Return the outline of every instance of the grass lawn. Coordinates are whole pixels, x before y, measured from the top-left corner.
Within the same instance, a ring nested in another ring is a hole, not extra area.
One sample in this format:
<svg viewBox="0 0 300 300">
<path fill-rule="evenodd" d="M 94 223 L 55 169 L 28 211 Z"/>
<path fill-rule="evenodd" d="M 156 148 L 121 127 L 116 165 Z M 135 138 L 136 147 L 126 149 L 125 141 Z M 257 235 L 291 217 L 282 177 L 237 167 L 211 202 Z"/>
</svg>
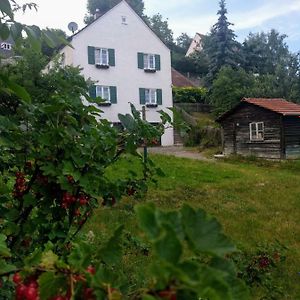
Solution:
<svg viewBox="0 0 300 300">
<path fill-rule="evenodd" d="M 260 161 L 256 162 L 235 160 L 229 161 L 208 162 L 191 160 L 165 156 L 156 155 L 152 157 L 156 164 L 164 170 L 166 176 L 159 179 L 158 186 L 151 185 L 146 200 L 153 202 L 164 209 L 177 209 L 184 203 L 203 208 L 216 217 L 222 223 L 225 233 L 232 238 L 238 247 L 249 250 L 255 250 L 260 243 L 275 244 L 277 240 L 289 249 L 286 253 L 287 259 L 280 266 L 274 275 L 276 279 L 275 284 L 283 286 L 285 296 L 277 299 L 300 299 L 300 250 L 300 161 L 279 163 Z M 96 235 L 96 243 L 107 237 L 118 224 L 125 224 L 127 232 L 136 232 L 136 222 L 132 207 L 132 200 L 127 199 L 113 208 L 100 208 L 88 225 L 86 231 L 92 230 Z M 149 258 L 132 252 L 126 256 L 128 261 L 124 263 L 124 270 L 135 285 L 137 281 L 147 280 L 147 276 L 143 271 L 143 266 L 148 263 Z M 137 169 L 134 159 L 123 162 L 112 171 L 115 175 L 127 174 L 128 168 Z M 259 288 L 252 288 L 253 299 L 272 299 Z M 131 271 L 138 272 L 136 278 L 131 277 Z"/>
</svg>

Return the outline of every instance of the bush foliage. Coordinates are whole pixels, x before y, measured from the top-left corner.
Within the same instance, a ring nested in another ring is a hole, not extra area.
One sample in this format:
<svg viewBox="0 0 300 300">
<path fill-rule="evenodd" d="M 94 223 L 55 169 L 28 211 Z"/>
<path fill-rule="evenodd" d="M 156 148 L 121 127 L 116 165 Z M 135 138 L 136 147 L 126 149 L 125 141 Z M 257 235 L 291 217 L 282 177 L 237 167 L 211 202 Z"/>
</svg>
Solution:
<svg viewBox="0 0 300 300">
<path fill-rule="evenodd" d="M 200 88 L 194 87 L 174 87 L 173 90 L 173 98 L 175 103 L 205 103 L 207 95 L 207 90 L 208 89 L 199 87 Z"/>
</svg>

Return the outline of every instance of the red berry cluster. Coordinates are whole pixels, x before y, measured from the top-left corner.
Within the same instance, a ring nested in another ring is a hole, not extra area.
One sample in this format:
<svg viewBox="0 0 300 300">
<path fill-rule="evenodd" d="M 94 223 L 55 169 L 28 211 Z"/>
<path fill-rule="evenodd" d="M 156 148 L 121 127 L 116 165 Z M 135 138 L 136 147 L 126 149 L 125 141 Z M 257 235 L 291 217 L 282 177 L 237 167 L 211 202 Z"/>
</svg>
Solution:
<svg viewBox="0 0 300 300">
<path fill-rule="evenodd" d="M 260 258 L 259 261 L 259 268 L 263 269 L 267 268 L 270 264 L 271 262 L 269 258 L 265 256 L 264 256 Z"/>
<path fill-rule="evenodd" d="M 170 300 L 177 300 L 177 297 L 176 290 L 165 290 L 158 292 L 159 297 L 163 299 Z"/>
<path fill-rule="evenodd" d="M 16 285 L 16 300 L 39 300 L 38 285 L 36 279 L 31 279 L 29 280 L 25 283 L 22 279 L 21 275 L 19 273 L 15 273 L 13 277 L 13 281 Z"/>
<path fill-rule="evenodd" d="M 67 192 L 64 192 L 62 202 L 62 207 L 66 209 L 69 208 L 70 205 L 76 202 L 76 197 L 73 195 Z"/>
<path fill-rule="evenodd" d="M 22 197 L 24 192 L 25 192 L 27 187 L 26 186 L 26 182 L 24 173 L 20 172 L 17 172 L 16 175 L 16 179 L 14 187 L 14 194 L 13 192 L 14 197 L 18 197 L 18 198 Z"/>
</svg>

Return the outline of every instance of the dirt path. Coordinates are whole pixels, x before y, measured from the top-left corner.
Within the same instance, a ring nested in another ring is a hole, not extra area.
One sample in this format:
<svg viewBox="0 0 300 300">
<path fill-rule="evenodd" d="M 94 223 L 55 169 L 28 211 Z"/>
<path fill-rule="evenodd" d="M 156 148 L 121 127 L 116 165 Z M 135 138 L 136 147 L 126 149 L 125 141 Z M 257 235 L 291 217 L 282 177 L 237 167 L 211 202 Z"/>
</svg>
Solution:
<svg viewBox="0 0 300 300">
<path fill-rule="evenodd" d="M 192 151 L 193 150 L 188 150 L 188 149 L 182 146 L 169 146 L 167 147 L 152 147 L 148 148 L 149 153 L 154 153 L 166 155 L 170 155 L 178 157 L 187 158 L 191 159 L 200 160 L 210 161 L 213 159 L 209 159 L 203 156 L 201 153 Z"/>
</svg>

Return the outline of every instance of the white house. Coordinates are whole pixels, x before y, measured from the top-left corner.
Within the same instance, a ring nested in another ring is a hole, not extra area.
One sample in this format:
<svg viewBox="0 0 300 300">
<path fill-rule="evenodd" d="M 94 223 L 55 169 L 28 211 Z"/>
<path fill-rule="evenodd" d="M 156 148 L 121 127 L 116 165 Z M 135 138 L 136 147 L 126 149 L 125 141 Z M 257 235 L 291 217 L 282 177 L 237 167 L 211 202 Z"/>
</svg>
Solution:
<svg viewBox="0 0 300 300">
<path fill-rule="evenodd" d="M 192 54 L 197 51 L 201 51 L 203 49 L 202 40 L 204 36 L 205 35 L 199 34 L 201 33 L 196 33 L 194 38 L 191 43 L 187 51 L 186 56 L 186 57 L 191 55 Z"/>
<path fill-rule="evenodd" d="M 118 123 L 118 113 L 126 114 L 130 112 L 129 102 L 133 103 L 139 111 L 145 104 L 147 121 L 154 124 L 160 122 L 159 110 L 163 110 L 171 114 L 168 108 L 173 106 L 172 94 L 171 61 L 170 51 L 167 47 L 127 3 L 124 0 L 71 37 L 70 43 L 73 48 L 66 46 L 60 52 L 63 56 L 64 64 L 83 67 L 82 73 L 85 78 L 97 82 L 90 88 L 90 95 L 94 97 L 99 96 L 107 101 L 101 108 L 104 112 L 103 117 L 114 123 Z M 163 146 L 174 145 L 173 128 L 168 128 L 162 138 L 161 142 Z"/>
</svg>

